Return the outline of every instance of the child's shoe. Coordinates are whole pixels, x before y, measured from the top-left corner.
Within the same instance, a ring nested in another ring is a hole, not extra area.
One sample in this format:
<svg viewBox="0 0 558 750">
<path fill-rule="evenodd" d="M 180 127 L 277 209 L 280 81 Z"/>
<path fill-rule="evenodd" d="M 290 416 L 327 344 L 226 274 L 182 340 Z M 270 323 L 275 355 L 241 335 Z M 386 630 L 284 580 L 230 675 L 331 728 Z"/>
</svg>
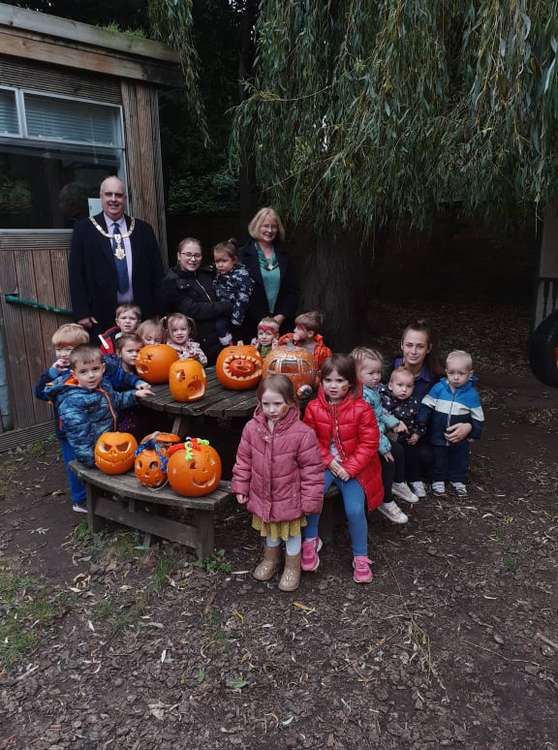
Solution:
<svg viewBox="0 0 558 750">
<path fill-rule="evenodd" d="M 72 508 L 73 511 L 79 513 L 87 513 L 87 507 L 85 503 L 73 503 Z"/>
<path fill-rule="evenodd" d="M 396 483 L 394 482 L 392 485 L 392 490 L 393 494 L 411 504 L 417 503 L 419 499 L 418 496 L 413 493 L 409 487 L 406 482 Z"/>
<path fill-rule="evenodd" d="M 460 482 L 450 482 L 450 483 L 457 495 L 461 497 L 465 497 L 468 495 L 467 488 L 465 484 Z"/>
<path fill-rule="evenodd" d="M 285 555 L 285 565 L 284 570 L 279 582 L 278 586 L 281 591 L 290 592 L 297 590 L 300 584 L 301 570 L 301 555 L 300 553 L 296 555 Z"/>
<path fill-rule="evenodd" d="M 414 482 L 410 482 L 410 486 L 413 492 L 419 499 L 426 497 L 426 489 L 423 481 L 416 481 Z"/>
<path fill-rule="evenodd" d="M 281 549 L 281 545 L 277 545 L 276 547 L 269 547 L 266 545 L 262 559 L 253 572 L 253 577 L 259 581 L 266 581 L 270 580 L 278 569 L 280 565 Z"/>
<path fill-rule="evenodd" d="M 373 575 L 369 565 L 373 562 L 366 556 L 355 556 L 353 559 L 353 566 L 354 570 L 353 579 L 356 583 L 369 583 L 373 580 Z"/>
<path fill-rule="evenodd" d="M 432 490 L 435 496 L 441 496 L 445 495 L 446 491 L 445 483 L 442 481 L 437 481 L 432 483 Z"/>
<path fill-rule="evenodd" d="M 378 507 L 378 511 L 395 524 L 404 524 L 408 522 L 408 517 L 393 500 L 389 502 L 384 502 Z"/>
<path fill-rule="evenodd" d="M 301 565 L 301 569 L 306 572 L 315 572 L 319 566 L 320 562 L 318 553 L 322 546 L 322 540 L 319 537 L 305 540 L 302 544 Z"/>
</svg>

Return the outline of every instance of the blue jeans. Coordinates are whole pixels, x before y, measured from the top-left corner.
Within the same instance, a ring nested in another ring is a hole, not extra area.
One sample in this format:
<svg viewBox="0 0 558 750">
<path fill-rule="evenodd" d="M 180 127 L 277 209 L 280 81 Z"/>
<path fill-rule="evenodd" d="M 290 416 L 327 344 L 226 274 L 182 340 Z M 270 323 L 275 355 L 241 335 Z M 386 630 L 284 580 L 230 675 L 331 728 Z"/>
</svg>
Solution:
<svg viewBox="0 0 558 750">
<path fill-rule="evenodd" d="M 324 481 L 324 494 L 333 482 L 342 494 L 352 545 L 353 556 L 366 556 L 368 551 L 368 531 L 365 508 L 365 493 L 357 480 L 351 479 L 345 482 L 333 475 L 330 471 L 326 469 Z M 303 539 L 309 539 L 317 537 L 320 514 L 308 514 L 307 519 L 307 526 L 302 529 Z"/>
<path fill-rule="evenodd" d="M 70 490 L 71 499 L 73 504 L 85 504 L 86 500 L 86 491 L 85 486 L 82 482 L 73 472 L 68 464 L 76 458 L 74 451 L 66 439 L 59 438 L 59 440 L 66 473 Z"/>
</svg>

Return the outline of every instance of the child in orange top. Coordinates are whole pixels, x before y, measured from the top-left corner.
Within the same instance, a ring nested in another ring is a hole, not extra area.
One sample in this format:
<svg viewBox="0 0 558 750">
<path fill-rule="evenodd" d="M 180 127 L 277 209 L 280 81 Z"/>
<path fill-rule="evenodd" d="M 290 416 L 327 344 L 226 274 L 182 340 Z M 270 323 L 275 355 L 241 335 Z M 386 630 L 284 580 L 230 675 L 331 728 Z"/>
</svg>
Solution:
<svg viewBox="0 0 558 750">
<path fill-rule="evenodd" d="M 297 347 L 303 348 L 313 354 L 316 364 L 316 368 L 319 369 L 325 360 L 332 355 L 331 349 L 324 344 L 323 339 L 320 333 L 323 322 L 323 317 L 321 312 L 317 311 L 311 311 L 298 315 L 295 319 L 295 327 L 294 332 L 290 334 L 286 334 L 280 338 L 279 343 L 283 345 L 292 342 Z"/>
</svg>

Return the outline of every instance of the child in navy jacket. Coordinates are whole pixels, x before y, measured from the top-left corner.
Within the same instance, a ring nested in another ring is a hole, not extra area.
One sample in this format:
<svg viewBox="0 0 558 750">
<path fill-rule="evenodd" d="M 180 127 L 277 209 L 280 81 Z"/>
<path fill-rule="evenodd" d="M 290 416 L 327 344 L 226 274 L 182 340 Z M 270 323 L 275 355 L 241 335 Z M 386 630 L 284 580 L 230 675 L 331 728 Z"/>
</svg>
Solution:
<svg viewBox="0 0 558 750">
<path fill-rule="evenodd" d="M 446 361 L 446 377 L 434 385 L 428 394 L 423 398 L 417 420 L 423 424 L 430 424 L 429 434 L 434 456 L 432 489 L 435 495 L 445 495 L 445 482 L 449 481 L 458 496 L 467 496 L 466 484 L 469 466 L 470 441 L 480 438 L 484 423 L 484 416 L 478 392 L 474 385 L 471 354 L 458 349 L 449 354 Z M 449 442 L 447 428 L 455 424 L 464 422 L 471 424 L 472 429 L 467 439 L 457 442 Z"/>
</svg>

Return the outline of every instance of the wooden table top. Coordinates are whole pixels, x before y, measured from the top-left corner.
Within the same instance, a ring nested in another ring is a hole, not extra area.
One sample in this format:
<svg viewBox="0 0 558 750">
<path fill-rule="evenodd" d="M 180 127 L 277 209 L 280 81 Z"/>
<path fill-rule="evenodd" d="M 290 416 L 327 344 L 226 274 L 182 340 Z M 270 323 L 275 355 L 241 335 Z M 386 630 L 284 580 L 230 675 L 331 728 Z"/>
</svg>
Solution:
<svg viewBox="0 0 558 750">
<path fill-rule="evenodd" d="M 251 416 L 256 406 L 256 394 L 254 389 L 250 390 L 237 391 L 225 389 L 217 379 L 214 367 L 206 368 L 207 380 L 206 391 L 202 399 L 192 402 L 176 402 L 171 396 L 168 384 L 157 385 L 151 386 L 154 394 L 141 400 L 141 404 L 156 411 L 163 412 L 177 416 L 207 416 L 220 418 L 243 417 Z"/>
</svg>

